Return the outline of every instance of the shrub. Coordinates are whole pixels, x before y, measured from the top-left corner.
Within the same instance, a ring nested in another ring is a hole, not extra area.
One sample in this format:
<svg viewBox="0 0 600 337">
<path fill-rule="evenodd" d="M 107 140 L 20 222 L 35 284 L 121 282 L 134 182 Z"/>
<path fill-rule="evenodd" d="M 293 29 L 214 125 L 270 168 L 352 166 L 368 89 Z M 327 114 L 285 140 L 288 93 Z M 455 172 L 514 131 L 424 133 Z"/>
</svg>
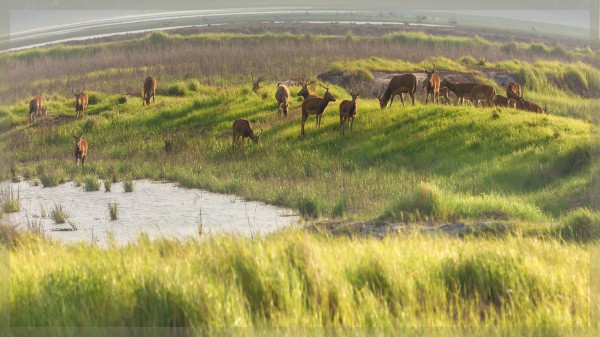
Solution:
<svg viewBox="0 0 600 337">
<path fill-rule="evenodd" d="M 134 182 L 131 180 L 127 180 L 123 182 L 124 191 L 127 192 L 133 192 L 134 188 Z"/>
<path fill-rule="evenodd" d="M 118 104 L 123 104 L 127 103 L 128 99 L 128 97 L 126 96 L 122 96 L 118 98 Z"/>
<path fill-rule="evenodd" d="M 306 218 L 318 218 L 319 216 L 320 211 L 319 210 L 319 206 L 318 202 L 312 199 L 306 198 L 302 198 L 299 202 L 297 207 L 301 215 Z"/>
<path fill-rule="evenodd" d="M 188 86 L 183 82 L 177 82 L 167 86 L 166 91 L 166 95 L 173 96 L 186 96 L 189 92 Z"/>
<path fill-rule="evenodd" d="M 53 187 L 57 186 L 62 182 L 62 178 L 58 176 L 58 174 L 54 172 L 50 173 L 49 173 L 42 175 L 40 179 L 43 187 Z"/>
<path fill-rule="evenodd" d="M 566 215 L 561 221 L 562 225 L 557 228 L 558 232 L 563 239 L 570 241 L 581 242 L 583 243 L 596 240 L 600 237 L 600 213 L 586 208 L 579 208 Z"/>
<path fill-rule="evenodd" d="M 200 83 L 197 79 L 193 79 L 195 80 L 190 80 L 188 83 L 188 89 L 193 92 L 198 92 L 201 90 L 202 86 Z"/>
<path fill-rule="evenodd" d="M 99 191 L 100 189 L 100 182 L 97 177 L 91 176 L 87 176 L 84 181 L 84 190 L 88 192 L 93 191 Z"/>
<path fill-rule="evenodd" d="M 51 212 L 51 216 L 55 223 L 58 224 L 62 224 L 66 222 L 66 220 L 69 216 L 69 214 L 63 209 L 62 205 L 58 204 L 59 205 L 55 204 L 54 207 Z"/>
<path fill-rule="evenodd" d="M 95 93 L 88 93 L 88 105 L 95 105 L 101 102 L 102 101 L 101 96 Z"/>
<path fill-rule="evenodd" d="M 103 182 L 103 187 L 104 185 L 105 192 L 111 192 L 112 186 L 112 180 L 110 179 L 105 179 Z"/>
<path fill-rule="evenodd" d="M 113 221 L 118 219 L 118 215 L 119 209 L 118 204 L 115 202 L 109 202 L 108 204 L 108 208 L 109 212 L 110 220 Z"/>
</svg>

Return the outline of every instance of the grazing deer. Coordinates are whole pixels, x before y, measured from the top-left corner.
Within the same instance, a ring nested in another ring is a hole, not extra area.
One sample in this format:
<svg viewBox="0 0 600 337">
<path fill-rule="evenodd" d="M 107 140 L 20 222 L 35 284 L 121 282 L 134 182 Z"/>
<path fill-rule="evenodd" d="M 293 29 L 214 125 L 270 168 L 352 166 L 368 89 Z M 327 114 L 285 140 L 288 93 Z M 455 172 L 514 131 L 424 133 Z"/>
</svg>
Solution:
<svg viewBox="0 0 600 337">
<path fill-rule="evenodd" d="M 277 88 L 275 95 L 275 97 L 277 101 L 278 107 L 278 116 L 280 116 L 282 111 L 285 118 L 287 115 L 289 103 L 290 92 L 287 86 L 283 85 L 282 83 L 278 83 Z"/>
<path fill-rule="evenodd" d="M 495 105 L 495 106 L 506 107 L 510 107 L 511 101 L 510 99 L 502 95 L 495 95 L 493 100 Z"/>
<path fill-rule="evenodd" d="M 85 114 L 85 110 L 88 104 L 88 94 L 84 92 L 85 88 L 81 91 L 82 92 L 76 93 L 72 88 L 72 92 L 75 97 L 76 103 L 75 105 L 76 109 L 76 117 L 79 117 L 81 112 L 82 118 Z"/>
<path fill-rule="evenodd" d="M 446 105 L 450 104 L 449 91 L 450 90 L 446 87 L 439 89 L 439 94 L 438 99 L 441 98 L 442 98 L 443 101 L 445 105 Z"/>
<path fill-rule="evenodd" d="M 257 80 L 254 80 L 254 77 L 252 72 L 251 75 L 252 85 L 252 89 L 256 94 L 260 88 L 260 82 L 264 80 L 262 76 L 259 76 Z"/>
<path fill-rule="evenodd" d="M 310 85 L 314 84 L 314 81 L 309 83 L 306 81 L 304 81 L 304 82 L 301 89 L 298 93 L 298 96 L 302 96 L 305 100 L 306 99 L 309 97 L 319 97 L 315 94 L 310 94 L 309 90 L 308 89 L 308 85 Z"/>
<path fill-rule="evenodd" d="M 46 117 L 47 113 L 46 109 L 43 105 L 43 97 L 41 96 L 37 96 L 37 97 L 31 100 L 29 104 L 29 120 L 32 124 L 33 123 L 36 115 L 44 114 Z"/>
<path fill-rule="evenodd" d="M 508 99 L 512 99 L 516 101 L 518 101 L 523 98 L 522 89 L 520 85 L 516 82 L 512 82 L 507 85 L 506 90 L 506 95 Z"/>
<path fill-rule="evenodd" d="M 233 148 L 240 137 L 242 138 L 242 147 L 244 144 L 244 138 L 250 138 L 254 143 L 258 143 L 260 135 L 255 135 L 250 121 L 243 119 L 238 119 L 233 122 L 232 128 L 233 134 L 232 145 Z"/>
<path fill-rule="evenodd" d="M 428 103 L 428 99 L 431 94 L 432 102 L 435 104 L 438 99 L 439 95 L 440 85 L 440 78 L 435 72 L 435 66 L 432 71 L 425 70 L 427 77 L 423 83 L 422 88 L 426 90 L 426 104 Z"/>
<path fill-rule="evenodd" d="M 350 128 L 350 132 L 352 130 L 354 119 L 357 114 L 357 104 L 356 100 L 360 93 L 354 93 L 352 90 L 350 93 L 352 100 L 345 100 L 341 102 L 339 107 L 340 109 L 340 132 L 344 135 L 344 130 L 345 122 L 348 121 Z"/>
<path fill-rule="evenodd" d="M 405 74 L 399 75 L 393 77 L 389 83 L 387 88 L 383 94 L 381 92 L 375 96 L 379 99 L 381 109 L 385 108 L 389 102 L 390 108 L 391 106 L 395 95 L 400 95 L 401 101 L 404 107 L 403 93 L 407 93 L 411 96 L 413 107 L 414 105 L 414 96 L 417 87 L 418 81 L 417 77 L 413 74 Z"/>
<path fill-rule="evenodd" d="M 464 98 L 470 98 L 470 94 L 472 89 L 476 86 L 481 85 L 481 83 L 475 83 L 471 82 L 467 83 L 460 83 L 454 84 L 446 79 L 441 82 L 441 88 L 447 88 L 454 93 L 457 97 L 457 105 L 460 104 L 462 105 L 464 102 Z"/>
<path fill-rule="evenodd" d="M 157 86 L 157 80 L 154 76 L 150 76 L 145 79 L 143 89 L 143 98 L 144 100 L 143 105 L 148 104 L 146 105 L 150 105 L 150 99 L 152 99 L 152 102 L 155 103 L 155 94 Z"/>
<path fill-rule="evenodd" d="M 304 129 L 305 123 L 309 115 L 316 115 L 316 124 L 317 128 L 320 127 L 321 118 L 329 102 L 334 102 L 336 101 L 329 91 L 329 87 L 325 87 L 326 91 L 323 98 L 317 97 L 309 97 L 303 101 L 302 106 L 302 114 L 301 131 L 301 135 L 305 135 Z"/>
<path fill-rule="evenodd" d="M 468 96 L 477 108 L 479 100 L 487 103 L 490 108 L 494 99 L 495 93 L 495 89 L 491 86 L 484 84 L 479 84 L 481 85 L 474 86 Z"/>
<path fill-rule="evenodd" d="M 72 134 L 75 140 L 75 150 L 74 152 L 76 163 L 78 167 L 80 160 L 83 167 L 84 163 L 88 148 L 88 142 L 82 138 L 83 134 L 83 133 L 78 136 L 75 135 L 73 131 L 72 130 Z"/>
</svg>

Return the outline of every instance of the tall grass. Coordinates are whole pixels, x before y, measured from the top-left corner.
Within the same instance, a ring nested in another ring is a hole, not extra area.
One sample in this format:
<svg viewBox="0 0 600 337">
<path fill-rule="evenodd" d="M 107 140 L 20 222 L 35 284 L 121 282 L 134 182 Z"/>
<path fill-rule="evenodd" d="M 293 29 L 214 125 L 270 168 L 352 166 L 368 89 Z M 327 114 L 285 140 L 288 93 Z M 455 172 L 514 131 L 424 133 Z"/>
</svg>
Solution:
<svg viewBox="0 0 600 337">
<path fill-rule="evenodd" d="M 10 288 L 11 327 L 113 326 L 205 328 L 222 326 L 235 327 L 301 326 L 320 327 L 490 327 L 552 326 L 586 327 L 590 323 L 589 252 L 586 248 L 550 241 L 512 238 L 504 240 L 464 240 L 433 236 L 408 235 L 381 240 L 365 239 L 326 238 L 295 231 L 290 231 L 263 238 L 209 237 L 201 242 L 159 240 L 152 242 L 142 238 L 135 244 L 107 249 L 90 246 L 69 247 L 36 240 L 25 240 L 11 253 Z M 40 251 L 54 258 L 45 258 Z"/>
</svg>

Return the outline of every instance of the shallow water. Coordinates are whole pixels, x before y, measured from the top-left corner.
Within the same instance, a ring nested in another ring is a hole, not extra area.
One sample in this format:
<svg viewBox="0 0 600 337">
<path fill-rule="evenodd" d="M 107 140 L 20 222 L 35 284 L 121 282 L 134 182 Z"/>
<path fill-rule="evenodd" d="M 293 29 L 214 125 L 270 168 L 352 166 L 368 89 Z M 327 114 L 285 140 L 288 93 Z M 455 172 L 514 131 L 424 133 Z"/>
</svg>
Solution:
<svg viewBox="0 0 600 337">
<path fill-rule="evenodd" d="M 21 212 L 9 214 L 9 222 L 25 228 L 28 223 L 42 223 L 46 236 L 64 242 L 98 242 L 105 245 L 111 236 L 118 243 L 126 243 L 136 239 L 143 233 L 151 238 L 163 237 L 178 238 L 199 237 L 200 225 L 205 233 L 238 233 L 247 235 L 270 232 L 283 227 L 298 223 L 299 218 L 290 210 L 257 202 L 249 202 L 234 196 L 213 193 L 202 190 L 181 188 L 172 183 L 165 183 L 140 180 L 134 182 L 134 191 L 130 193 L 124 192 L 123 183 L 114 183 L 111 188 L 112 192 L 105 192 L 101 184 L 101 191 L 89 192 L 71 182 L 52 188 L 33 186 L 30 182 L 4 183 L 4 190 L 9 186 L 14 195 L 18 193 L 21 203 Z M 56 225 L 50 215 L 55 206 L 60 204 L 69 216 L 65 224 Z M 118 220 L 110 221 L 108 203 L 118 203 Z M 78 230 L 66 231 L 72 228 L 69 222 L 76 226 Z"/>
</svg>

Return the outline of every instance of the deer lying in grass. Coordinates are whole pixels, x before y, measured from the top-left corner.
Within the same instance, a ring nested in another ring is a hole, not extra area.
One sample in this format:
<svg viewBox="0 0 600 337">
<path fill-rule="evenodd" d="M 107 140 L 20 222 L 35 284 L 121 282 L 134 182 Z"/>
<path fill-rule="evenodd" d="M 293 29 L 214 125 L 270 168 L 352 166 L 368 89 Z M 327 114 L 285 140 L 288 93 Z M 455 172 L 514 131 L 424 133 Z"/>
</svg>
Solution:
<svg viewBox="0 0 600 337">
<path fill-rule="evenodd" d="M 235 146 L 241 136 L 242 142 L 242 147 L 244 144 L 244 139 L 247 138 L 251 139 L 254 143 L 258 143 L 259 139 L 259 135 L 255 135 L 250 121 L 243 119 L 238 119 L 233 122 L 232 129 L 233 134 L 232 137 L 232 147 L 236 147 Z"/>
<path fill-rule="evenodd" d="M 36 115 L 44 114 L 46 117 L 47 113 L 45 106 L 44 108 L 43 101 L 43 97 L 41 96 L 37 96 L 37 97 L 31 100 L 29 104 L 29 122 L 33 123 Z"/>
<path fill-rule="evenodd" d="M 495 95 L 493 100 L 495 105 L 495 106 L 506 107 L 510 107 L 511 103 L 512 100 L 502 95 Z"/>
<path fill-rule="evenodd" d="M 72 92 L 75 97 L 76 103 L 75 105 L 76 109 L 76 117 L 79 117 L 81 112 L 82 118 L 85 114 L 85 110 L 88 103 L 88 94 L 84 92 L 85 88 L 79 93 L 76 93 L 72 88 Z"/>
<path fill-rule="evenodd" d="M 426 100 L 425 104 L 427 104 L 429 96 L 431 96 L 432 101 L 434 104 L 438 101 L 440 86 L 440 80 L 439 76 L 435 72 L 435 66 L 432 71 L 425 70 L 427 77 L 423 83 L 422 88 L 426 90 Z"/>
<path fill-rule="evenodd" d="M 283 85 L 282 83 L 278 83 L 277 89 L 275 95 L 276 101 L 277 99 L 278 109 L 278 116 L 280 116 L 282 111 L 285 118 L 287 115 L 289 103 L 290 92 L 287 86 Z"/>
<path fill-rule="evenodd" d="M 506 95 L 508 99 L 513 99 L 511 100 L 517 101 L 522 98 L 523 98 L 521 86 L 516 82 L 512 82 L 507 85 L 506 90 Z"/>
<path fill-rule="evenodd" d="M 407 93 L 411 96 L 413 107 L 414 105 L 414 97 L 416 90 L 418 82 L 417 77 L 413 74 L 404 74 L 402 75 L 398 75 L 393 77 L 388 85 L 387 89 L 383 93 L 382 89 L 378 94 L 374 95 L 379 99 L 381 109 L 383 109 L 387 106 L 389 101 L 389 106 L 391 107 L 395 95 L 400 95 L 400 99 L 404 107 L 403 93 Z"/>
<path fill-rule="evenodd" d="M 301 131 L 301 135 L 305 135 L 304 129 L 305 123 L 309 115 L 316 115 L 316 125 L 319 129 L 322 115 L 324 112 L 329 102 L 334 102 L 336 101 L 329 91 L 329 87 L 325 87 L 326 91 L 323 98 L 317 97 L 309 97 L 304 100 L 302 104 L 302 114 Z"/>
<path fill-rule="evenodd" d="M 464 104 L 464 98 L 470 98 L 470 94 L 472 89 L 476 86 L 481 85 L 481 83 L 470 82 L 466 83 L 457 83 L 455 84 L 445 79 L 441 83 L 441 88 L 447 88 L 454 93 L 457 97 L 457 105 L 460 104 L 460 105 Z"/>
<path fill-rule="evenodd" d="M 78 166 L 80 161 L 83 167 L 85 160 L 87 154 L 88 146 L 88 142 L 82 138 L 83 134 L 83 133 L 78 136 L 74 134 L 72 130 L 72 134 L 75 140 L 75 148 L 74 152 L 76 164 Z"/>
<path fill-rule="evenodd" d="M 145 104 L 150 105 L 150 99 L 152 99 L 152 102 L 155 103 L 155 94 L 157 86 L 157 79 L 154 77 L 150 76 L 145 79 L 143 89 L 143 98 L 144 100 L 143 105 Z"/>
<path fill-rule="evenodd" d="M 523 91 L 519 84 L 514 82 L 511 82 L 506 89 L 508 97 L 515 101 L 515 107 L 518 109 L 543 114 L 546 110 L 546 106 L 543 110 L 538 104 L 527 100 L 523 98 Z"/>
<path fill-rule="evenodd" d="M 344 130 L 345 122 L 348 121 L 350 128 L 350 132 L 352 130 L 354 119 L 357 114 L 357 104 L 356 100 L 360 93 L 354 93 L 352 90 L 350 93 L 352 100 L 345 100 L 341 102 L 339 107 L 340 109 L 340 132 L 344 135 Z"/>
</svg>

